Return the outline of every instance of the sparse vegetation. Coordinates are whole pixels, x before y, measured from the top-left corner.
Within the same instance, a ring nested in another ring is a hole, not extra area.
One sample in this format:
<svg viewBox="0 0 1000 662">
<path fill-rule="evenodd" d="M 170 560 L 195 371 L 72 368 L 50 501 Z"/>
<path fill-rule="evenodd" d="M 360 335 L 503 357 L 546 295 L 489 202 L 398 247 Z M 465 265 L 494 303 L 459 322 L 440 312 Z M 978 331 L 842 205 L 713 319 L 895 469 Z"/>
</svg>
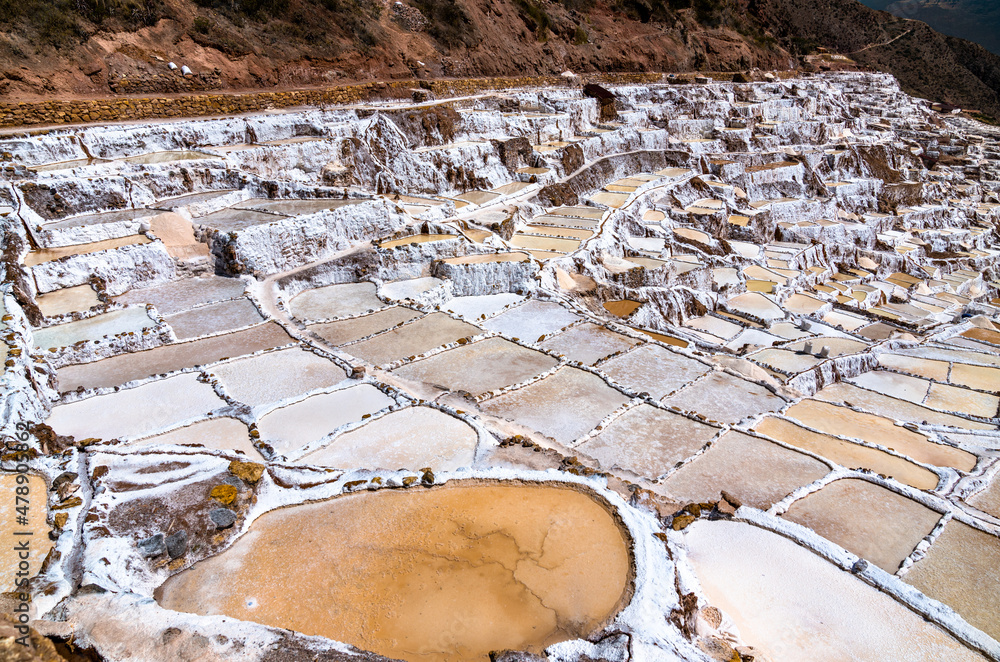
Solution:
<svg viewBox="0 0 1000 662">
<path fill-rule="evenodd" d="M 452 48 L 462 45 L 467 46 L 473 46 L 476 42 L 476 31 L 469 17 L 457 0 L 413 0 L 412 4 L 417 7 L 428 21 L 428 31 L 434 38 L 447 47 Z"/>
</svg>

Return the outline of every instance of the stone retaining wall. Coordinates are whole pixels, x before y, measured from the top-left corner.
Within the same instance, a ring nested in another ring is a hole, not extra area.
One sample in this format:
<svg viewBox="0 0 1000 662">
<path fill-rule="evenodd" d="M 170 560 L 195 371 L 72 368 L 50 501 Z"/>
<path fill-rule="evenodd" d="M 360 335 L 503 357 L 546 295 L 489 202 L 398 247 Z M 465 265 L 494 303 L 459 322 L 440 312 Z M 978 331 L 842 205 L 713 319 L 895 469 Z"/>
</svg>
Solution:
<svg viewBox="0 0 1000 662">
<path fill-rule="evenodd" d="M 574 79 L 558 76 L 534 76 L 421 81 L 415 80 L 376 82 L 300 91 L 200 94 L 166 97 L 131 97 L 90 100 L 52 101 L 21 103 L 0 103 L 0 127 L 11 127 L 170 118 L 228 115 L 273 109 L 353 103 L 377 99 L 395 99 L 412 98 L 415 90 L 428 91 L 437 97 L 462 96 L 493 90 L 550 86 L 575 87 L 587 81 L 613 85 L 663 82 L 664 76 L 659 73 L 592 74 Z"/>
</svg>

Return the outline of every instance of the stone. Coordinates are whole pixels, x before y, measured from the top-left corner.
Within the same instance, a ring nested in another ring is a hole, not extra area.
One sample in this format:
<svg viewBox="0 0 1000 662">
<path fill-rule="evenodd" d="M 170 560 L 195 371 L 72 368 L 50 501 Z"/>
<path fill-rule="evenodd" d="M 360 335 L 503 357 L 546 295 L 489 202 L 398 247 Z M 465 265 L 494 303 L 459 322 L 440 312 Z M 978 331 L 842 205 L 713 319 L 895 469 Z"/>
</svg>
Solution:
<svg viewBox="0 0 1000 662">
<path fill-rule="evenodd" d="M 166 537 L 164 541 L 167 553 L 171 559 L 176 559 L 186 553 L 188 545 L 188 533 L 184 530 L 180 530 Z"/>
<path fill-rule="evenodd" d="M 210 493 L 210 497 L 225 505 L 233 504 L 238 494 L 237 488 L 229 484 L 222 484 L 213 487 Z"/>
<path fill-rule="evenodd" d="M 158 533 L 141 541 L 137 544 L 144 558 L 149 558 L 161 555 L 167 551 L 164 534 Z"/>
<path fill-rule="evenodd" d="M 229 464 L 229 472 L 238 477 L 247 483 L 251 484 L 255 484 L 260 480 L 264 473 L 265 469 L 264 465 L 258 463 L 246 462 L 235 460 Z"/>
<path fill-rule="evenodd" d="M 211 521 L 215 524 L 217 529 L 224 529 L 232 527 L 237 518 L 236 513 L 230 509 L 224 508 L 217 508 L 210 511 L 209 514 Z"/>
</svg>

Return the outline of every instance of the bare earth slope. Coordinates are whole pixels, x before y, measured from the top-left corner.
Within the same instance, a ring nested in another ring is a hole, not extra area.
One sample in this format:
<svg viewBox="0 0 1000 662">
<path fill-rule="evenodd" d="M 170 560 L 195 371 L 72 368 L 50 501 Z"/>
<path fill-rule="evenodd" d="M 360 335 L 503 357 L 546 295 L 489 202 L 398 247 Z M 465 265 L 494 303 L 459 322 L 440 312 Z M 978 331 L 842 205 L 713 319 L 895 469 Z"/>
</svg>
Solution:
<svg viewBox="0 0 1000 662">
<path fill-rule="evenodd" d="M 548 74 L 601 71 L 743 71 L 753 67 L 781 69 L 801 65 L 800 57 L 822 46 L 847 55 L 861 65 L 895 74 L 907 92 L 1000 116 L 1000 57 L 977 45 L 937 33 L 925 24 L 870 9 L 855 0 L 526 0 L 274 0 L 25 0 L 0 4 L 0 101 L 27 100 L 57 96 L 105 96 L 109 94 L 190 92 L 213 89 L 290 88 L 365 80 Z M 188 78 L 169 68 L 171 61 L 192 71 Z"/>
</svg>

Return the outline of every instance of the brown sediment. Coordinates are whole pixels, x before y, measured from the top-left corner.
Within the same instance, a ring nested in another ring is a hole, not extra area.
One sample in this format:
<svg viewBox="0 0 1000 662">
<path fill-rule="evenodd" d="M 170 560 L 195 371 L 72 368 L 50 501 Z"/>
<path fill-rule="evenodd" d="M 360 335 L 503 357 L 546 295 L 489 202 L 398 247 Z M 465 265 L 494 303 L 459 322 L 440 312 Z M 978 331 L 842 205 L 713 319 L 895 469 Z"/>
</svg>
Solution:
<svg viewBox="0 0 1000 662">
<path fill-rule="evenodd" d="M 604 301 L 603 307 L 616 316 L 624 318 L 630 315 L 642 305 L 642 302 L 627 300 Z"/>
<path fill-rule="evenodd" d="M 586 488 L 562 484 L 480 481 L 464 481 L 426 490 L 364 492 L 318 503 L 282 509 L 262 516 L 234 547 L 168 580 L 155 594 L 165 608 L 207 614 L 222 614 L 340 640 L 374 652 L 411 661 L 487 660 L 489 651 L 508 648 L 536 651 L 558 641 L 589 636 L 600 630 L 631 597 L 635 573 L 629 533 L 612 506 Z"/>
<path fill-rule="evenodd" d="M 42 249 L 30 252 L 25 256 L 24 265 L 28 267 L 70 256 L 86 254 L 132 245 L 151 243 L 145 235 L 132 235 L 125 237 L 82 244 Z"/>
</svg>

